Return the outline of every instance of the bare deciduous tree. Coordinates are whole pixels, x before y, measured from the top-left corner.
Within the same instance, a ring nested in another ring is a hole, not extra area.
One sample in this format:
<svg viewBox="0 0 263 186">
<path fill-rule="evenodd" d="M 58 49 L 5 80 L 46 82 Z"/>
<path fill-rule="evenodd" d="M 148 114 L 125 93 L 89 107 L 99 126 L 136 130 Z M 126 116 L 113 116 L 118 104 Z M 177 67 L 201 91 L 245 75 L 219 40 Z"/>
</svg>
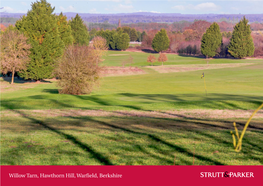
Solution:
<svg viewBox="0 0 263 186">
<path fill-rule="evenodd" d="M 65 51 L 62 57 L 58 63 L 58 67 L 55 70 L 55 75 L 59 78 L 58 86 L 62 88 L 59 92 L 63 94 L 70 94 L 77 95 L 91 93 L 92 90 L 95 84 L 97 84 L 99 79 L 99 75 L 101 68 L 99 64 L 101 61 L 101 57 L 102 53 L 92 47 L 84 46 L 69 46 Z"/>
<path fill-rule="evenodd" d="M 29 60 L 30 48 L 31 48 L 30 44 L 26 43 L 28 38 L 18 31 L 16 30 L 7 30 L 7 31 L 0 35 L 1 51 L 0 55 L 1 65 L 1 71 L 4 75 L 5 74 L 9 72 L 12 72 L 12 77 L 11 84 L 15 83 L 14 82 L 14 76 L 15 72 L 26 69 L 26 66 Z"/>
</svg>

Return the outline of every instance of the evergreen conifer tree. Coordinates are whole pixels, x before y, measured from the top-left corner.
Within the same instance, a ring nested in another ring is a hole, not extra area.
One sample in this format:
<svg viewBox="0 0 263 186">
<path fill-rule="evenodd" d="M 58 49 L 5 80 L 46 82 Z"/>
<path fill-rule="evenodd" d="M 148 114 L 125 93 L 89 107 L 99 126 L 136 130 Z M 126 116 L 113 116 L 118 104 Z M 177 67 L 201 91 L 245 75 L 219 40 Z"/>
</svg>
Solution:
<svg viewBox="0 0 263 186">
<path fill-rule="evenodd" d="M 147 36 L 146 32 L 144 30 L 141 35 L 141 41 L 139 42 L 142 42 L 145 36 Z"/>
<path fill-rule="evenodd" d="M 106 39 L 107 43 L 106 46 L 107 44 L 108 49 L 114 50 L 115 48 L 116 50 L 117 34 L 116 30 L 107 30 L 103 31 L 105 30 L 101 30 L 97 32 L 96 35 L 96 36 L 100 36 L 105 39 Z"/>
<path fill-rule="evenodd" d="M 161 29 L 154 37 L 152 41 L 152 47 L 156 52 L 160 52 L 164 51 L 168 49 L 170 44 L 170 41 L 167 35 L 167 33 L 165 29 Z"/>
<path fill-rule="evenodd" d="M 116 45 L 116 49 L 119 50 L 126 50 L 129 46 L 130 39 L 128 34 L 127 33 L 123 33 L 121 31 L 117 32 L 118 36 L 116 38 L 116 42 L 117 40 Z"/>
<path fill-rule="evenodd" d="M 60 37 L 66 47 L 67 46 L 73 44 L 73 38 L 71 28 L 67 21 L 67 17 L 62 14 L 62 11 L 59 16 L 57 18 L 58 30 L 60 34 Z"/>
<path fill-rule="evenodd" d="M 136 41 L 138 37 L 138 35 L 135 29 L 133 27 L 130 32 L 130 41 Z"/>
<path fill-rule="evenodd" d="M 89 33 L 90 37 L 90 42 L 96 35 L 97 31 L 94 27 Z"/>
<path fill-rule="evenodd" d="M 228 51 L 232 56 L 236 58 L 240 58 L 240 59 L 248 56 L 252 56 L 254 53 L 255 48 L 254 47 L 253 38 L 252 40 L 250 25 L 248 24 L 248 20 L 244 17 L 240 22 L 235 25 L 234 30 L 231 37 L 230 42 L 228 49 Z"/>
<path fill-rule="evenodd" d="M 85 26 L 83 21 L 81 17 L 77 14 L 73 19 L 69 21 L 69 25 L 71 26 L 72 33 L 74 40 L 74 44 L 85 45 L 89 45 L 89 35 L 87 27 Z"/>
<path fill-rule="evenodd" d="M 22 17 L 16 24 L 16 28 L 24 33 L 29 39 L 31 46 L 30 62 L 27 66 L 27 69 L 18 74 L 26 79 L 30 79 L 39 80 L 46 78 L 50 78 L 52 74 L 53 69 L 57 59 L 61 56 L 65 47 L 63 41 L 61 40 L 58 28 L 56 16 L 53 12 L 54 10 L 49 3 L 45 0 L 41 0 L 31 4 L 32 9 L 28 11 L 27 15 Z"/>
<path fill-rule="evenodd" d="M 222 42 L 222 36 L 220 32 L 220 29 L 218 24 L 214 22 L 206 31 L 207 32 L 203 34 L 201 42 L 201 53 L 207 57 L 213 57 L 215 56 L 217 52 L 216 52 L 217 50 L 220 46 Z"/>
</svg>

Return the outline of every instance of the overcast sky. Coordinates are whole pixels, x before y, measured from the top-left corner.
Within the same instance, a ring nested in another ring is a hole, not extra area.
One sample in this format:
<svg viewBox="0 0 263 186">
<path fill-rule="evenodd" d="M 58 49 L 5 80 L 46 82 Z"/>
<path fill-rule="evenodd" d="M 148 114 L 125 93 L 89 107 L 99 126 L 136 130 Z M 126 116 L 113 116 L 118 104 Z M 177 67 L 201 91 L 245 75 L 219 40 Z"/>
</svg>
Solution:
<svg viewBox="0 0 263 186">
<path fill-rule="evenodd" d="M 54 7 L 56 13 L 65 12 L 90 13 L 120 13 L 143 12 L 166 13 L 198 14 L 205 14 L 209 13 L 220 14 L 263 14 L 263 0 L 212 0 L 208 1 L 202 0 L 189 0 L 184 1 L 180 0 L 137 0 L 46 0 Z M 21 13 L 26 13 L 31 7 L 31 3 L 36 1 L 34 0 L 1 0 L 0 5 L 2 8 L 0 12 Z"/>
</svg>

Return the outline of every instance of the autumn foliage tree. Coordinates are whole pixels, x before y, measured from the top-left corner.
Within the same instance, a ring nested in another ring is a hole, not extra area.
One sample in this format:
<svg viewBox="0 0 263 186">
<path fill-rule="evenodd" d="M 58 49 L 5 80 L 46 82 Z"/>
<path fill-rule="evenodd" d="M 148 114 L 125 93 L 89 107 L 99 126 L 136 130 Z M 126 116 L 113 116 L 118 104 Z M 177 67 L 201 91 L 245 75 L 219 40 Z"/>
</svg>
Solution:
<svg viewBox="0 0 263 186">
<path fill-rule="evenodd" d="M 11 84 L 15 83 L 14 82 L 14 76 L 15 72 L 26 69 L 26 66 L 29 60 L 30 48 L 31 48 L 30 44 L 27 43 L 28 38 L 24 36 L 25 35 L 16 30 L 8 30 L 4 32 L 4 33 L 0 35 L 1 51 L 0 55 L 1 63 L 1 70 L 4 75 L 8 72 L 12 72 L 12 77 Z"/>
<path fill-rule="evenodd" d="M 189 29 L 193 30 L 193 34 L 194 34 L 191 39 L 191 40 L 201 40 L 202 36 L 205 32 L 206 32 L 207 28 L 212 24 L 206 21 L 200 20 L 196 20 L 198 21 L 194 21 L 194 23 L 184 29 Z M 188 40 L 189 42 L 190 40 L 190 39 Z"/>
<path fill-rule="evenodd" d="M 162 62 L 162 64 L 163 66 L 163 62 L 167 61 L 168 59 L 166 55 L 167 54 L 161 53 L 160 53 L 158 58 L 158 62 Z"/>
<path fill-rule="evenodd" d="M 152 66 L 153 64 L 156 60 L 155 56 L 153 55 L 149 55 L 147 59 L 148 60 L 146 61 L 151 63 Z"/>
<path fill-rule="evenodd" d="M 99 81 L 99 76 L 101 68 L 99 65 L 101 54 L 96 51 L 96 48 L 98 51 L 100 47 L 97 48 L 89 47 L 85 45 L 70 45 L 65 51 L 62 57 L 59 61 L 58 65 L 54 73 L 59 80 L 57 85 L 60 87 L 59 93 L 64 94 L 71 94 L 76 95 L 87 94 L 92 92 L 93 88 Z M 100 46 L 102 44 L 97 44 Z"/>
<path fill-rule="evenodd" d="M 99 36 L 95 36 L 92 40 L 92 48 L 95 50 L 93 51 L 96 58 L 96 61 L 97 63 L 101 62 L 101 56 L 105 55 L 106 53 L 107 48 L 108 50 L 107 42 L 105 38 Z"/>
</svg>

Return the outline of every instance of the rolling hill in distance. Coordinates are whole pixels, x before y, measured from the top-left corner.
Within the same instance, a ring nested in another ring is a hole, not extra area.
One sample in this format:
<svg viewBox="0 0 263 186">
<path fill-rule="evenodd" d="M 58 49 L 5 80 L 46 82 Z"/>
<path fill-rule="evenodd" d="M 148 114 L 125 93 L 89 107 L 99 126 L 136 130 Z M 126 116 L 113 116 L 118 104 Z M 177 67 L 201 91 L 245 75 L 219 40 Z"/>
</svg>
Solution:
<svg viewBox="0 0 263 186">
<path fill-rule="evenodd" d="M 78 13 L 84 21 L 88 22 L 99 23 L 107 22 L 113 24 L 117 24 L 120 19 L 122 23 L 139 23 L 141 22 L 146 23 L 153 22 L 166 23 L 170 23 L 182 21 L 187 21 L 192 22 L 195 20 L 205 20 L 209 22 L 213 22 L 230 21 L 236 22 L 244 16 L 251 22 L 256 22 L 263 23 L 263 14 L 191 14 L 169 13 L 161 13 L 141 12 L 137 12 L 133 13 L 129 13 L 107 14 L 100 14 L 82 13 Z M 21 13 L 13 13 L 1 12 L 0 15 L 1 18 L 16 18 L 18 19 L 26 14 Z M 74 12 L 67 12 L 63 14 L 69 19 L 76 16 L 74 15 L 78 14 Z"/>
</svg>

